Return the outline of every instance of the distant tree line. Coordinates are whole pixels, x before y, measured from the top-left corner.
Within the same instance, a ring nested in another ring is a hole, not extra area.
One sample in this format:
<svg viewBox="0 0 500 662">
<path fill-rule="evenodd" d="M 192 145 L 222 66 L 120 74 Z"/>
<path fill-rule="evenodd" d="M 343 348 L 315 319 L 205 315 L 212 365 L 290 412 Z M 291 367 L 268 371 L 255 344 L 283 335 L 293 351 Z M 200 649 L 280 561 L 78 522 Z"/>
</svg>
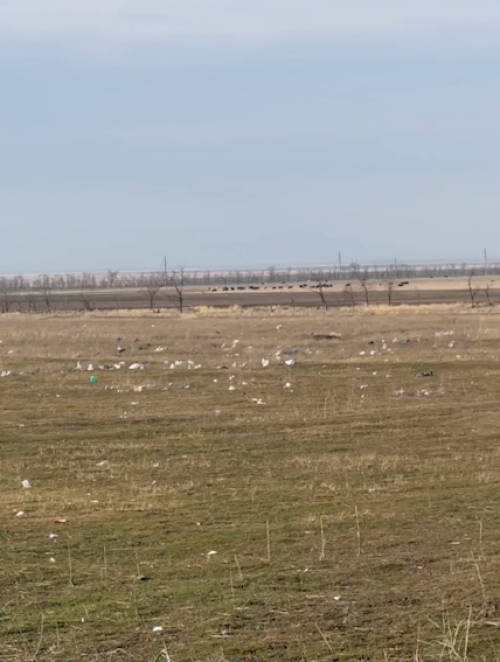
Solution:
<svg viewBox="0 0 500 662">
<path fill-rule="evenodd" d="M 475 276 L 500 276 L 500 264 L 479 265 L 463 264 L 412 265 L 395 263 L 388 265 L 363 265 L 353 262 L 343 267 L 295 268 L 281 268 L 271 267 L 259 270 L 200 271 L 181 269 L 174 271 L 160 271 L 133 273 L 121 273 L 117 271 L 109 270 L 104 274 L 91 273 L 42 275 L 29 279 L 21 275 L 10 277 L 0 277 L 0 292 L 17 292 L 74 291 L 108 289 L 146 289 L 156 285 L 163 287 L 172 286 L 172 274 L 182 273 L 184 286 L 199 286 L 197 287 L 281 284 L 310 281 L 313 273 L 313 280 L 321 279 L 326 282 L 362 279 L 367 280 L 390 280 L 420 278 L 442 278 L 469 277 L 472 271 Z"/>
<path fill-rule="evenodd" d="M 373 287 L 377 281 L 386 291 L 386 303 L 392 306 L 395 287 L 407 285 L 414 278 L 446 278 L 467 277 L 472 307 L 479 305 L 480 294 L 491 306 L 490 284 L 480 286 L 475 276 L 500 276 L 500 264 L 438 264 L 425 266 L 394 263 L 390 265 L 363 265 L 353 262 L 343 267 L 291 268 L 282 269 L 275 267 L 259 270 L 203 271 L 187 270 L 183 267 L 138 273 L 121 273 L 110 269 L 104 274 L 93 273 L 42 275 L 32 279 L 22 276 L 0 277 L 0 312 L 52 312 L 56 310 L 95 310 L 96 300 L 107 300 L 106 307 L 122 308 L 124 300 L 120 295 L 120 290 L 128 290 L 127 301 L 131 307 L 148 307 L 152 310 L 162 307 L 176 308 L 181 313 L 185 307 L 185 287 L 192 287 L 213 291 L 219 288 L 225 291 L 252 289 L 293 289 L 292 283 L 317 292 L 320 305 L 327 309 L 331 306 L 345 305 L 356 306 L 360 295 L 364 304 L 370 305 L 373 298 Z M 327 288 L 331 288 L 336 280 L 346 283 L 341 298 L 326 297 Z M 291 293 L 291 304 L 296 305 Z"/>
</svg>

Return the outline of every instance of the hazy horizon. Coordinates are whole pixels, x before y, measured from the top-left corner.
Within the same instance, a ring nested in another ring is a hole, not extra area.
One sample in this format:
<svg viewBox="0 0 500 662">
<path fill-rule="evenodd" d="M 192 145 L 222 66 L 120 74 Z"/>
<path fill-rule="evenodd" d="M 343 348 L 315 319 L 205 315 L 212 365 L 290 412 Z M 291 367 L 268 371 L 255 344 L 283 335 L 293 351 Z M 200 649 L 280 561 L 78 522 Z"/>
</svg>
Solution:
<svg viewBox="0 0 500 662">
<path fill-rule="evenodd" d="M 198 269 L 336 263 L 339 250 L 345 263 L 463 261 L 463 254 L 480 262 L 485 245 L 494 257 L 500 234 L 496 215 L 500 200 L 499 127 L 500 91 L 496 82 L 500 53 L 500 8 L 490 0 L 439 1 L 352 0 L 347 6 L 339 0 L 258 0 L 246 8 L 234 0 L 5 0 L 0 9 L 0 78 L 5 96 L 0 111 L 0 204 L 1 224 L 0 274 L 160 269 L 165 254 L 169 263 Z"/>
</svg>

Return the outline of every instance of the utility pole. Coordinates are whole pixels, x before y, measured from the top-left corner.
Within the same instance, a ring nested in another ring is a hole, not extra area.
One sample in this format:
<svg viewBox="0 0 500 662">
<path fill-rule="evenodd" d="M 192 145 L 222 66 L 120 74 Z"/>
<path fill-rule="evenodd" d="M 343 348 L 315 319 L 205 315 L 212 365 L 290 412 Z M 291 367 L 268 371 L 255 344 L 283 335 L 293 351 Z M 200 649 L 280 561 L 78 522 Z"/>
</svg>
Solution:
<svg viewBox="0 0 500 662">
<path fill-rule="evenodd" d="M 341 252 L 339 250 L 338 256 L 339 270 L 340 278 L 339 278 L 341 281 L 342 277 L 342 261 Z"/>
<path fill-rule="evenodd" d="M 488 267 L 487 249 L 485 247 L 484 250 L 484 273 L 485 277 L 487 275 Z"/>
<path fill-rule="evenodd" d="M 165 287 L 168 287 L 168 280 L 167 263 L 167 259 L 165 255 L 164 260 L 164 273 L 165 283 Z"/>
</svg>

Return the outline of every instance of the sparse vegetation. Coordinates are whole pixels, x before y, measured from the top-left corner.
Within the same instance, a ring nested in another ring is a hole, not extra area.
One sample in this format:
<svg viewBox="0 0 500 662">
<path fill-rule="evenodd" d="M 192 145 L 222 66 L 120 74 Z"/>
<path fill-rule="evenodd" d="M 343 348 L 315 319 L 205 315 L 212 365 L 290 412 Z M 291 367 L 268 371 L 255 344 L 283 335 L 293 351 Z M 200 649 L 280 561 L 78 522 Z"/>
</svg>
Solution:
<svg viewBox="0 0 500 662">
<path fill-rule="evenodd" d="M 211 311 L 159 314 L 1 315 L 0 369 L 13 372 L 1 380 L 0 527 L 0 658 L 13 662 L 52 662 L 56 660 L 206 662 L 272 660 L 288 662 L 347 661 L 396 662 L 487 661 L 500 658 L 500 515 L 498 419 L 500 336 L 494 308 L 368 306 L 327 314 L 323 311 Z M 115 364 L 118 338 L 128 363 L 147 362 L 149 370 L 97 370 L 98 364 Z M 342 341 L 315 341 L 311 332 L 341 332 Z M 296 366 L 283 365 L 293 347 Z M 32 489 L 20 488 L 26 478 Z"/>
</svg>

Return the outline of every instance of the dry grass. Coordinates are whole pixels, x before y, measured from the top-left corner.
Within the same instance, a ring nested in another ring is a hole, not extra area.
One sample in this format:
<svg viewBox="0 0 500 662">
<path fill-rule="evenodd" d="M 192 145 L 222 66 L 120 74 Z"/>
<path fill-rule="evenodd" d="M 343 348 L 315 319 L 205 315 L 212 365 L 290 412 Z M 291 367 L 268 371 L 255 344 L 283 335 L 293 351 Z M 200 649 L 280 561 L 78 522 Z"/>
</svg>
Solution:
<svg viewBox="0 0 500 662">
<path fill-rule="evenodd" d="M 326 314 L 320 311 L 201 311 L 184 315 L 102 314 L 43 316 L 4 315 L 0 319 L 0 368 L 14 374 L 0 379 L 1 416 L 0 491 L 0 661 L 24 662 L 85 659 L 183 662 L 273 660 L 296 661 L 349 660 L 433 662 L 440 659 L 475 662 L 500 659 L 500 513 L 498 424 L 500 333 L 497 316 L 453 307 L 401 309 Z M 98 363 L 147 362 L 147 371 L 98 371 Z M 310 335 L 318 331 L 342 332 L 342 341 L 314 341 Z M 299 348 L 294 368 L 283 365 L 291 348 Z M 73 370 L 77 362 L 94 364 L 95 372 Z M 23 479 L 31 480 L 31 490 L 21 489 Z M 185 362 L 173 370 L 168 367 L 176 359 Z M 188 370 L 188 359 L 202 368 Z M 118 344 L 127 351 L 117 358 Z M 416 376 L 430 370 L 434 377 Z"/>
</svg>

